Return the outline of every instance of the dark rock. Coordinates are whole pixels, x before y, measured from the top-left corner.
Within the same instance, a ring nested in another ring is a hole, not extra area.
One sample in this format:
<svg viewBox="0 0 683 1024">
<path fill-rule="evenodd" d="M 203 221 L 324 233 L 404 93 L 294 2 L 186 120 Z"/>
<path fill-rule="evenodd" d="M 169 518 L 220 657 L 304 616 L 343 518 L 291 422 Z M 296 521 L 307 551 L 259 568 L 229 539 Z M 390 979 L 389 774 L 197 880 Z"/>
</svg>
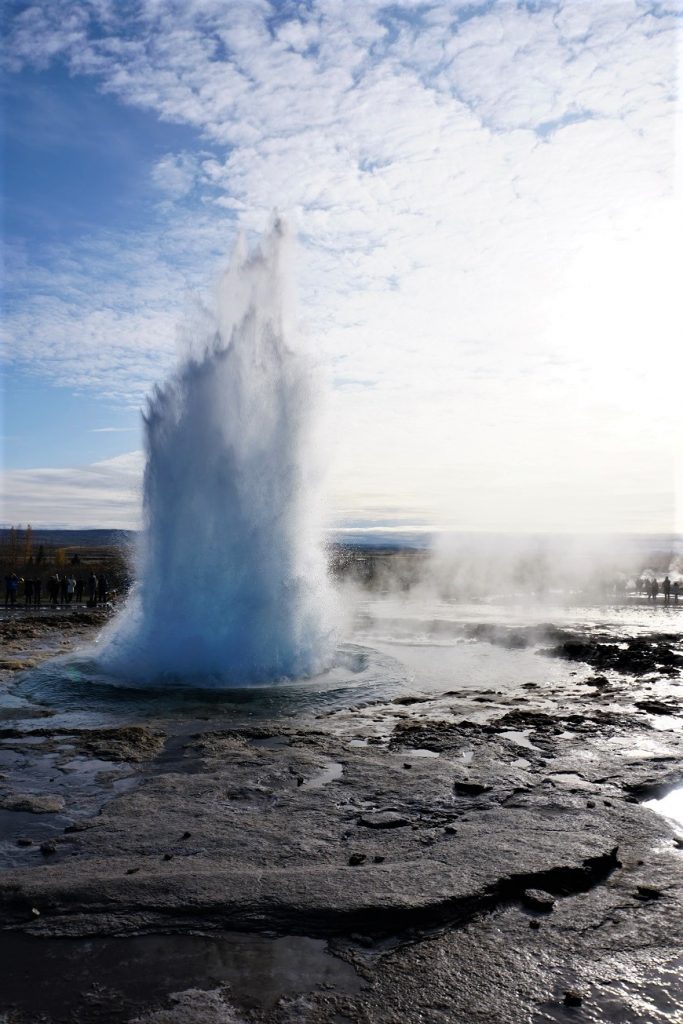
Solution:
<svg viewBox="0 0 683 1024">
<path fill-rule="evenodd" d="M 555 900 L 553 896 L 544 890 L 536 889 L 526 889 L 522 895 L 522 901 L 527 908 L 544 912 L 550 912 L 553 908 L 555 904 Z"/>
<path fill-rule="evenodd" d="M 180 839 L 185 840 L 191 837 L 192 833 L 189 831 L 185 831 L 182 835 Z"/>
<path fill-rule="evenodd" d="M 589 809 L 593 809 L 597 806 L 594 800 L 588 800 L 586 803 L 586 807 Z"/>
<path fill-rule="evenodd" d="M 376 863 L 382 863 L 385 861 L 385 857 L 380 855 L 377 855 L 373 857 L 373 862 Z"/>
<path fill-rule="evenodd" d="M 572 1007 L 578 1007 L 582 1005 L 582 997 L 576 990 L 570 990 L 565 992 L 563 1001 L 564 1005 Z"/>
<path fill-rule="evenodd" d="M 16 842 L 18 846 L 23 847 L 29 847 L 33 845 L 33 840 L 29 838 L 23 837 L 19 837 Z"/>
<path fill-rule="evenodd" d="M 611 669 L 622 673 L 634 675 L 644 675 L 657 670 L 665 674 L 675 674 L 683 665 L 683 657 L 671 648 L 671 638 L 661 633 L 629 639 L 625 646 L 621 643 L 607 643 L 598 638 L 570 639 L 542 652 L 547 655 L 564 659 L 584 662 L 602 671 Z"/>
<path fill-rule="evenodd" d="M 534 918 L 535 919 L 530 920 L 529 923 L 529 928 L 535 930 L 536 930 L 540 929 L 541 925 L 540 921 L 539 920 Z"/>
<path fill-rule="evenodd" d="M 52 840 L 48 840 L 41 843 L 40 848 L 41 853 L 47 856 L 57 853 L 57 847 L 56 843 Z"/>
<path fill-rule="evenodd" d="M 366 862 L 367 856 L 359 853 L 355 853 L 350 855 L 347 863 L 351 866 L 358 866 Z"/>
<path fill-rule="evenodd" d="M 61 796 L 28 794 L 14 794 L 0 800 L 0 807 L 7 810 L 34 813 L 57 813 L 64 808 L 65 801 Z"/>
<path fill-rule="evenodd" d="M 456 795 L 469 796 L 479 795 L 491 791 L 492 786 L 483 783 L 460 781 L 456 781 L 453 786 L 454 791 Z"/>
<path fill-rule="evenodd" d="M 170 853 L 166 853 L 162 856 L 164 861 L 168 861 L 172 860 L 174 855 Z"/>
<path fill-rule="evenodd" d="M 395 812 L 388 811 L 386 812 L 381 812 L 365 814 L 360 817 L 358 823 L 359 825 L 374 829 L 387 829 L 408 826 L 409 820 L 402 815 Z"/>
<path fill-rule="evenodd" d="M 679 705 L 675 703 L 651 699 L 633 702 L 635 707 L 652 714 L 659 715 L 677 715 L 680 711 Z"/>
<path fill-rule="evenodd" d="M 634 895 L 634 898 L 644 902 L 660 899 L 663 895 L 662 891 L 656 888 L 648 886 L 641 886 L 643 885 L 637 887 L 637 891 Z"/>
<path fill-rule="evenodd" d="M 140 868 L 138 867 L 134 867 L 126 870 L 126 875 L 131 875 L 136 873 L 139 872 Z"/>
</svg>

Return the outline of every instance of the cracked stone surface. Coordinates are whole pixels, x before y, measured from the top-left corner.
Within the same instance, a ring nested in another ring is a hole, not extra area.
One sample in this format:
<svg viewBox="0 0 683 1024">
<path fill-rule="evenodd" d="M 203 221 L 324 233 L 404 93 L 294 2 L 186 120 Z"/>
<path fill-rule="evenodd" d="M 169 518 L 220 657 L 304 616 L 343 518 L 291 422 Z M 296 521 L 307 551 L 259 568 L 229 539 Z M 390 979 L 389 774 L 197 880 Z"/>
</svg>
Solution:
<svg viewBox="0 0 683 1024">
<path fill-rule="evenodd" d="M 481 687 L 390 694 L 293 718 L 276 716 L 238 725 L 207 712 L 123 714 L 98 726 L 53 711 L 44 701 L 10 699 L 0 711 L 0 820 L 4 869 L 0 875 L 0 953 L 17 980 L 0 1002 L 8 1024 L 56 1020 L 183 1024 L 189 1022 L 477 1022 L 610 1021 L 657 1024 L 683 1014 L 683 853 L 674 826 L 642 803 L 683 784 L 679 636 L 655 634 L 632 644 L 605 631 L 576 639 L 553 627 L 492 631 L 468 627 L 473 641 L 514 651 L 533 645 L 571 664 L 578 658 L 576 644 L 587 645 L 581 673 L 504 691 Z M 38 956 L 54 982 L 41 996 L 27 981 Z M 22 693 L 5 670 L 5 693 Z M 265 963 L 275 984 L 258 980 Z M 39 848 L 49 841 L 57 851 L 48 857 Z M 567 1005 L 566 993 L 578 994 L 580 1005 Z"/>
</svg>

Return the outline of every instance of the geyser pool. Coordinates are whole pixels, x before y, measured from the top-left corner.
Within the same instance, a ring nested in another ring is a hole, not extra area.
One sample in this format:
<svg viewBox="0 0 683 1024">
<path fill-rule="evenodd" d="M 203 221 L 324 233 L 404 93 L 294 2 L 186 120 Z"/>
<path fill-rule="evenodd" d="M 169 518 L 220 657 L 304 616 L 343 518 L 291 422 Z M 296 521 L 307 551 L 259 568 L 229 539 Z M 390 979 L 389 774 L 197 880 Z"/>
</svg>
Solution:
<svg viewBox="0 0 683 1024">
<path fill-rule="evenodd" d="M 137 580 L 125 610 L 101 639 L 98 660 L 108 674 L 146 683 L 171 679 L 213 681 L 215 685 L 236 685 L 312 675 L 325 669 L 333 658 L 335 643 L 321 519 L 321 465 L 318 424 L 320 385 L 313 359 L 304 350 L 296 330 L 290 283 L 291 235 L 279 219 L 252 253 L 240 239 L 218 289 L 214 310 L 205 310 L 178 370 L 151 396 L 144 418 L 147 461 L 144 479 L 144 524 L 137 557 Z"/>
</svg>

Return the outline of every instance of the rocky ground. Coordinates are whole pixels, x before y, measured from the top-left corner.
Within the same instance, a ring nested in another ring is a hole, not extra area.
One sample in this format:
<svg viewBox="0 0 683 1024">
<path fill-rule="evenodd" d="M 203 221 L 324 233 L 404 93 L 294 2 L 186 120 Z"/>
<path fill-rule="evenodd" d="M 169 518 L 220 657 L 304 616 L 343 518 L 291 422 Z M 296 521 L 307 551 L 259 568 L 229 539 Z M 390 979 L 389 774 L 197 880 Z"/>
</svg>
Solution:
<svg viewBox="0 0 683 1024">
<path fill-rule="evenodd" d="M 547 656 L 574 662 L 584 670 L 548 688 L 530 683 L 514 694 L 490 690 L 431 694 L 415 693 L 300 719 L 277 719 L 237 728 L 191 717 L 145 716 L 96 727 L 74 724 L 47 705 L 7 702 L 0 714 L 0 856 L 0 954 L 5 970 L 0 992 L 0 1020 L 168 1024 L 404 1022 L 656 1022 L 683 1019 L 683 836 L 644 803 L 683 783 L 680 637 L 663 634 L 626 638 L 551 629 L 505 630 L 473 626 L 473 640 L 516 647 L 543 641 Z M 19 669 L 82 640 L 99 622 L 49 617 L 5 624 L 4 687 L 10 695 Z"/>
</svg>

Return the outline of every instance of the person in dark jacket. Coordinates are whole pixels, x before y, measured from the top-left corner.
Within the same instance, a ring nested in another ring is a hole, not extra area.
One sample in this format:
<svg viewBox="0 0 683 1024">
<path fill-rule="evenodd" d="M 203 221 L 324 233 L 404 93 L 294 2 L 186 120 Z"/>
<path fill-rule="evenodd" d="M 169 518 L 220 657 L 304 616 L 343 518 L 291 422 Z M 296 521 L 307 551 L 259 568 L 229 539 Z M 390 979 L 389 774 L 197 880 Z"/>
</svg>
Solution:
<svg viewBox="0 0 683 1024">
<path fill-rule="evenodd" d="M 108 587 L 108 580 L 105 574 L 103 573 L 99 575 L 97 582 L 98 594 L 98 603 L 104 603 L 107 601 Z"/>
<path fill-rule="evenodd" d="M 5 607 L 9 605 L 14 608 L 18 594 L 19 580 L 17 574 L 13 572 L 5 578 L 6 591 L 5 602 Z"/>
<path fill-rule="evenodd" d="M 39 578 L 35 578 L 33 581 L 33 601 L 34 607 L 39 607 L 41 604 L 41 600 L 42 580 Z"/>
<path fill-rule="evenodd" d="M 25 607 L 31 607 L 33 600 L 33 593 L 34 583 L 32 579 L 25 579 L 24 583 L 24 587 Z"/>
</svg>

